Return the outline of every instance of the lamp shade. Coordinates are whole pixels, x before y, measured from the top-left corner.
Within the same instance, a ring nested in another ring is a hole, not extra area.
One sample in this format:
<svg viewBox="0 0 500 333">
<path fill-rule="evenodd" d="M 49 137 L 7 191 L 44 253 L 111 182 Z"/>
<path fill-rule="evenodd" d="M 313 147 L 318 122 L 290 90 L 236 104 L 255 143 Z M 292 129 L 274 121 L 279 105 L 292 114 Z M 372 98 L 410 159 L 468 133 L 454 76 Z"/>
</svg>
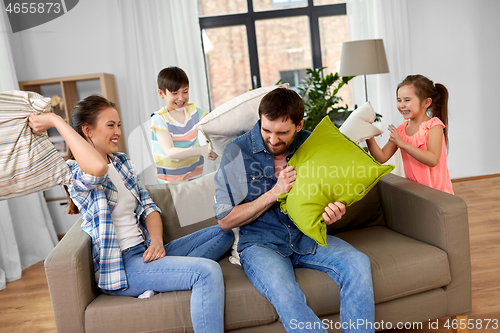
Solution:
<svg viewBox="0 0 500 333">
<path fill-rule="evenodd" d="M 384 45 L 382 39 L 373 39 L 371 40 L 365 40 L 344 42 L 342 48 L 339 76 L 349 76 L 373 74 L 388 73 L 389 71 Z"/>
</svg>

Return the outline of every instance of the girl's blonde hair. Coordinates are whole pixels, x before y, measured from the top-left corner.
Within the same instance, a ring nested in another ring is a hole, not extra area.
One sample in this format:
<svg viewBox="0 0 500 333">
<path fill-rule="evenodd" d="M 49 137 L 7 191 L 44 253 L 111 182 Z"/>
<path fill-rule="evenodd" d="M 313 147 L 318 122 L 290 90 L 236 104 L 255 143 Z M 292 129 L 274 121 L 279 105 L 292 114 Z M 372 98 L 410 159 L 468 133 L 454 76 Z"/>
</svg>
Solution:
<svg viewBox="0 0 500 333">
<path fill-rule="evenodd" d="M 449 94 L 447 88 L 443 85 L 439 83 L 433 83 L 433 81 L 422 75 L 416 74 L 418 75 L 408 75 L 402 82 L 398 84 L 396 91 L 396 96 L 400 87 L 407 85 L 412 85 L 415 87 L 415 91 L 420 100 L 422 101 L 428 98 L 432 100 L 430 107 L 431 112 L 433 117 L 437 117 L 445 124 L 444 133 L 446 145 L 448 145 L 448 100 Z"/>
</svg>

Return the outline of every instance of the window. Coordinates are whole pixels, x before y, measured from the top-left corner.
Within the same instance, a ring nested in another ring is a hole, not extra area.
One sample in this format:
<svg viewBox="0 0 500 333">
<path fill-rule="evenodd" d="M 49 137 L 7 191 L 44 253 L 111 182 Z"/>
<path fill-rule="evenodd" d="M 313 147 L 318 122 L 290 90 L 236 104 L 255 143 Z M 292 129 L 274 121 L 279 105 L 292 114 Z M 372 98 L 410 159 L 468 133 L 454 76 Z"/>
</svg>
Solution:
<svg viewBox="0 0 500 333">
<path fill-rule="evenodd" d="M 294 16 L 296 17 L 270 19 L 268 20 L 259 20 L 255 22 L 258 57 L 259 61 L 259 70 L 261 86 L 268 86 L 276 84 L 280 79 L 280 72 L 308 68 L 312 68 L 312 57 L 309 26 L 309 20 L 307 16 Z M 292 86 L 291 82 L 283 80 L 282 82 L 289 82 Z"/>
<path fill-rule="evenodd" d="M 303 5 L 307 5 L 307 0 L 272 0 L 272 5 L 275 6 L 281 6 L 298 5 L 296 4 Z"/>
<path fill-rule="evenodd" d="M 302 80 L 305 79 L 305 78 L 307 74 L 306 69 L 302 69 L 298 70 L 280 71 L 280 76 L 281 82 L 286 82 L 290 84 L 291 89 L 294 89 L 300 85 Z"/>
<path fill-rule="evenodd" d="M 211 108 L 213 109 L 233 98 L 251 89 L 249 56 L 248 52 L 246 27 L 242 25 L 206 29 L 202 31 L 203 42 L 209 89 Z"/>
<path fill-rule="evenodd" d="M 326 73 L 338 72 L 342 43 L 348 40 L 346 5 L 338 0 L 198 0 L 201 27 L 211 105 L 212 109 L 249 90 L 264 86 L 275 85 L 279 80 L 289 83 L 291 87 L 297 87 L 305 76 L 306 68 L 317 68 L 326 66 Z M 342 88 L 340 95 L 348 105 L 352 104 L 352 91 L 349 85 Z"/>
</svg>

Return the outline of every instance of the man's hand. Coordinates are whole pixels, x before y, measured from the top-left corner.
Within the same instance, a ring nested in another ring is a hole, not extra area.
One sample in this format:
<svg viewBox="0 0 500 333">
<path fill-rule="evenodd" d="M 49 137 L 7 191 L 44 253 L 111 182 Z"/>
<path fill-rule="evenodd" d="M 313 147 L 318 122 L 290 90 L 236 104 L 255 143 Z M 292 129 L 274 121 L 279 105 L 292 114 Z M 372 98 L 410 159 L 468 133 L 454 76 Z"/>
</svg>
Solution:
<svg viewBox="0 0 500 333">
<path fill-rule="evenodd" d="M 343 203 L 336 201 L 338 202 L 333 203 L 329 203 L 327 207 L 326 206 L 325 211 L 322 215 L 323 219 L 324 219 L 326 224 L 330 225 L 342 218 L 346 211 L 346 207 Z"/>
<path fill-rule="evenodd" d="M 297 172 L 296 171 L 293 166 L 288 166 L 280 172 L 278 178 L 277 182 L 273 188 L 271 190 L 272 194 L 277 198 L 280 194 L 284 194 L 289 192 L 293 186 L 296 179 Z"/>
</svg>

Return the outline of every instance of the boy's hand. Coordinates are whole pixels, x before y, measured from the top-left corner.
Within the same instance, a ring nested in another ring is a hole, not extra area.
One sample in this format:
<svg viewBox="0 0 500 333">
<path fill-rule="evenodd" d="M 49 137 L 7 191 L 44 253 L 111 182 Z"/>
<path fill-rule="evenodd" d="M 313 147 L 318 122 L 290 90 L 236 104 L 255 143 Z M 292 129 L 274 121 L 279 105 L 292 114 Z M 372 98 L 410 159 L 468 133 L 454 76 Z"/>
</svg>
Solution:
<svg viewBox="0 0 500 333">
<path fill-rule="evenodd" d="M 214 161 L 215 160 L 218 158 L 218 154 L 215 153 L 211 148 L 210 143 L 208 146 L 208 153 L 207 158 Z"/>
</svg>

